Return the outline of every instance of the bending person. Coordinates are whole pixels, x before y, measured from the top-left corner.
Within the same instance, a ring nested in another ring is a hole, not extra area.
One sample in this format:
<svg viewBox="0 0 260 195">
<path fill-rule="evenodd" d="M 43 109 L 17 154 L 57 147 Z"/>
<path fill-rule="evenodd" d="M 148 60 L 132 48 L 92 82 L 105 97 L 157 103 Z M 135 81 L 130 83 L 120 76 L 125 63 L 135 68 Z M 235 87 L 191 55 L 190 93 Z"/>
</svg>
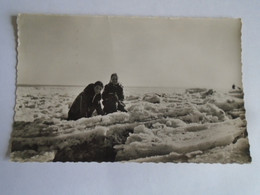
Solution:
<svg viewBox="0 0 260 195">
<path fill-rule="evenodd" d="M 94 83 L 89 84 L 84 90 L 84 91 L 80 93 L 74 101 L 68 113 L 68 120 L 76 120 L 85 117 L 91 117 L 95 109 L 97 112 L 97 114 L 102 115 L 104 114 L 100 104 L 101 96 L 101 92 L 103 88 L 103 83 L 99 81 L 97 81 L 97 82 L 93 84 Z"/>
<path fill-rule="evenodd" d="M 124 107 L 125 107 L 125 104 L 123 103 L 124 97 L 123 91 L 123 87 L 122 85 L 118 83 L 118 77 L 116 73 L 115 73 L 111 75 L 111 78 L 109 84 L 106 85 L 104 90 L 102 94 L 104 108 L 103 110 L 105 114 L 112 113 L 118 111 L 127 112 Z"/>
</svg>

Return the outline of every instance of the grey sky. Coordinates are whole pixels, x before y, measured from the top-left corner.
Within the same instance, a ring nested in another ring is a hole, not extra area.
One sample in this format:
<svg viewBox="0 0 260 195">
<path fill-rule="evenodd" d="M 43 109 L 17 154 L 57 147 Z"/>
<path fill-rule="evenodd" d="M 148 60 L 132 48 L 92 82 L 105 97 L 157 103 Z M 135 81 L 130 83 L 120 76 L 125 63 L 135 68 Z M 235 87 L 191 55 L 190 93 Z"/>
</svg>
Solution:
<svg viewBox="0 0 260 195">
<path fill-rule="evenodd" d="M 34 84 L 83 85 L 100 80 L 107 84 L 112 73 L 118 73 L 119 79 L 125 86 L 192 87 L 230 88 L 233 83 L 241 86 L 241 19 L 177 18 L 148 18 L 92 16 L 64 16 L 20 15 L 18 21 L 19 32 L 18 79 L 18 84 Z"/>
</svg>

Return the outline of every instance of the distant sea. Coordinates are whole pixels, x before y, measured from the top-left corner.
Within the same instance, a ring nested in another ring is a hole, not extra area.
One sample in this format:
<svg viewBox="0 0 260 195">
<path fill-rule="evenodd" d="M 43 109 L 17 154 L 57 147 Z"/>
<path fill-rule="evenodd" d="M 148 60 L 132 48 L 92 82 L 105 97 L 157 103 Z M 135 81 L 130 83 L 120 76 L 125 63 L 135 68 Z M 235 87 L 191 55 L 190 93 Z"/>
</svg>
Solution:
<svg viewBox="0 0 260 195">
<path fill-rule="evenodd" d="M 124 87 L 124 94 L 128 96 L 131 95 L 137 95 L 149 93 L 156 93 L 160 94 L 164 93 L 168 94 L 177 93 L 184 93 L 186 89 L 190 89 L 189 88 L 169 87 L 131 87 L 128 86 Z M 67 91 L 73 91 L 79 93 L 84 90 L 84 88 L 87 86 L 73 85 L 17 85 L 19 89 L 20 88 L 26 88 L 28 87 L 38 89 L 43 89 L 47 90 L 48 88 L 53 90 L 54 89 L 58 90 L 58 91 L 62 90 Z M 220 92 L 226 92 L 229 90 L 216 90 Z"/>
</svg>

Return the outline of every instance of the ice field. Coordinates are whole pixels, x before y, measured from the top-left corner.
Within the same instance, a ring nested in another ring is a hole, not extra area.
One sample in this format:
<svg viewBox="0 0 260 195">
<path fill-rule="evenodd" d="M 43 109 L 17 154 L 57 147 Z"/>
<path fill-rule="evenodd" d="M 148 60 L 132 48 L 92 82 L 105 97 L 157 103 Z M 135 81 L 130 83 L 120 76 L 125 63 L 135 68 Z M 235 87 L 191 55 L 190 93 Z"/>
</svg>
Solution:
<svg viewBox="0 0 260 195">
<path fill-rule="evenodd" d="M 85 88 L 83 87 L 26 86 L 18 86 L 15 110 L 15 120 L 10 144 L 11 150 L 10 156 L 12 161 L 60 161 L 64 162 L 69 161 L 77 162 L 81 161 L 88 162 L 92 161 L 101 162 L 129 161 L 134 162 L 181 162 L 204 163 L 247 163 L 251 162 L 247 135 L 244 104 L 242 91 L 218 91 L 207 89 L 139 88 L 124 87 L 127 113 L 118 112 L 104 116 L 96 116 L 89 118 L 83 118 L 76 121 L 66 121 L 69 107 L 77 95 Z"/>
</svg>

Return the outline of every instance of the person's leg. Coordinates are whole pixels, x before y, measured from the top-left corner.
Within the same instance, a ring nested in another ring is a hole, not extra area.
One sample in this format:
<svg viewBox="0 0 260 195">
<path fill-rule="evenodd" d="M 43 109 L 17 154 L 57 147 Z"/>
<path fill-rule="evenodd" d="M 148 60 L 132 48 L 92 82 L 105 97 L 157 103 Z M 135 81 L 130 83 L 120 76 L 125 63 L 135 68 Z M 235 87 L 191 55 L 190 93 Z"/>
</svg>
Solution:
<svg viewBox="0 0 260 195">
<path fill-rule="evenodd" d="M 106 115 L 107 114 L 112 113 L 117 111 L 117 107 L 116 102 L 112 101 L 103 101 L 104 109 L 103 109 Z"/>
<path fill-rule="evenodd" d="M 112 104 L 111 102 L 108 106 L 107 114 L 108 113 L 112 113 L 117 111 L 116 104 Z"/>
<path fill-rule="evenodd" d="M 71 108 L 68 113 L 68 119 L 66 120 L 76 120 L 80 118 L 79 111 L 74 108 L 76 107 L 71 107 Z"/>
<path fill-rule="evenodd" d="M 82 117 L 78 114 L 69 112 L 68 115 L 68 119 L 66 120 L 77 120 Z"/>
<path fill-rule="evenodd" d="M 92 115 L 95 109 L 95 107 L 88 107 L 87 110 L 87 118 L 92 117 Z"/>
<path fill-rule="evenodd" d="M 74 101 L 69 110 L 68 115 L 68 120 L 78 120 L 79 118 L 86 117 L 86 113 L 85 104 L 84 97 L 83 99 L 82 93 L 77 96 L 77 97 Z"/>
</svg>

